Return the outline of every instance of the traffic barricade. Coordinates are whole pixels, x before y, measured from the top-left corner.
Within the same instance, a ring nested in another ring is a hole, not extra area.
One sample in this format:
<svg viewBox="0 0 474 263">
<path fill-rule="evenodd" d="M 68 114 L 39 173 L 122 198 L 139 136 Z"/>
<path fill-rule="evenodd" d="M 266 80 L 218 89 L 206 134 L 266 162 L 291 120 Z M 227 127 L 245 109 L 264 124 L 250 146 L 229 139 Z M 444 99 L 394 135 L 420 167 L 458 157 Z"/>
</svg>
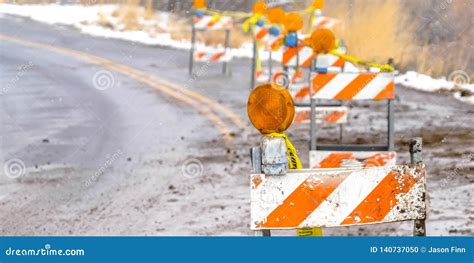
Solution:
<svg viewBox="0 0 474 263">
<path fill-rule="evenodd" d="M 203 10 L 198 10 L 193 18 L 192 26 L 191 45 L 189 63 L 189 74 L 192 75 L 195 62 L 212 63 L 222 63 L 222 73 L 227 75 L 228 69 L 228 65 L 232 58 L 229 47 L 230 45 L 231 32 L 233 24 L 233 19 L 227 16 L 213 15 L 214 16 L 206 15 Z M 225 35 L 224 44 L 223 48 L 212 49 L 208 48 L 201 50 L 197 50 L 196 45 L 196 34 L 199 32 L 208 32 L 211 31 L 224 31 Z"/>
<path fill-rule="evenodd" d="M 354 226 L 414 220 L 414 236 L 426 236 L 425 221 L 427 208 L 426 173 L 425 165 L 421 160 L 421 138 L 415 138 L 410 141 L 411 164 L 391 166 L 356 168 L 303 169 L 287 170 L 286 173 L 277 175 L 265 174 L 262 165 L 269 151 L 261 146 L 251 148 L 252 167 L 253 171 L 250 177 L 251 211 L 250 228 L 256 231 L 256 235 L 271 236 L 270 230 L 297 229 L 304 229 L 322 227 Z"/>
<path fill-rule="evenodd" d="M 362 167 L 394 165 L 396 161 L 396 152 L 393 151 L 394 146 L 393 100 L 395 97 L 394 73 L 369 73 L 365 72 L 359 73 L 321 73 L 317 72 L 312 75 L 311 82 L 313 94 L 311 101 L 310 156 L 310 168 L 334 168 L 346 166 L 358 165 Z M 382 100 L 387 100 L 387 140 L 386 144 L 379 145 L 351 144 L 339 144 L 325 145 L 317 144 L 317 123 L 315 114 L 317 110 L 317 100 L 330 101 L 365 100 L 379 101 Z"/>
</svg>

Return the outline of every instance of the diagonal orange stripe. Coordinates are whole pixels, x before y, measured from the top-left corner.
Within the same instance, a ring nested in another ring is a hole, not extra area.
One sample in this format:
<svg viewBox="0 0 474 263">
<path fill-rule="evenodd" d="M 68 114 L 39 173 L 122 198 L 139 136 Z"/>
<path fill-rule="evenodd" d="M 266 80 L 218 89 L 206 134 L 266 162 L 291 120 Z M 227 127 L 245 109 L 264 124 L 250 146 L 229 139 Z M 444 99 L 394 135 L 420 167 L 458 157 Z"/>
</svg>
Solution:
<svg viewBox="0 0 474 263">
<path fill-rule="evenodd" d="M 345 63 L 345 60 L 340 58 L 331 66 L 338 67 L 343 67 Z"/>
<path fill-rule="evenodd" d="M 260 40 L 268 33 L 269 29 L 267 28 L 263 28 L 257 33 L 256 38 L 258 40 Z"/>
<path fill-rule="evenodd" d="M 203 58 L 206 54 L 205 52 L 196 52 L 196 54 L 195 55 L 197 59 L 199 59 Z"/>
<path fill-rule="evenodd" d="M 336 111 L 326 116 L 325 121 L 327 123 L 334 123 L 338 121 L 339 119 L 345 115 L 345 112 L 343 111 Z"/>
<path fill-rule="evenodd" d="M 395 86 L 393 82 L 390 82 L 380 93 L 376 95 L 374 99 L 376 100 L 387 99 L 391 99 L 395 98 Z"/>
<path fill-rule="evenodd" d="M 213 62 L 217 61 L 222 57 L 223 57 L 225 53 L 223 52 L 219 52 L 221 53 L 216 53 L 216 54 L 212 56 L 211 61 L 213 61 Z"/>
<path fill-rule="evenodd" d="M 309 67 L 311 66 L 311 62 L 316 58 L 316 53 L 313 53 L 312 55 L 308 57 L 309 58 L 305 60 L 301 65 L 301 67 Z"/>
<path fill-rule="evenodd" d="M 297 81 L 303 78 L 303 72 L 300 68 L 299 71 L 298 69 L 292 77 L 291 80 L 293 81 Z"/>
<path fill-rule="evenodd" d="M 321 89 L 334 78 L 335 78 L 337 74 L 318 74 L 314 76 L 312 80 L 312 89 L 314 93 L 316 93 Z"/>
<path fill-rule="evenodd" d="M 309 94 L 309 90 L 310 91 L 308 86 L 305 86 L 303 87 L 299 90 L 295 96 L 295 98 L 299 99 L 303 99 Z"/>
<path fill-rule="evenodd" d="M 309 119 L 310 115 L 310 112 L 308 111 L 302 111 L 304 112 L 299 112 L 299 113 L 295 115 L 294 123 L 300 123 L 304 121 L 305 120 Z"/>
<path fill-rule="evenodd" d="M 359 74 L 356 78 L 337 94 L 334 98 L 335 99 L 351 99 L 357 94 L 366 86 L 376 77 L 376 74 Z"/>
<path fill-rule="evenodd" d="M 218 21 L 213 21 L 211 20 L 207 25 L 207 27 L 211 27 L 215 25 L 217 22 Z"/>
<path fill-rule="evenodd" d="M 324 28 L 330 21 L 329 19 L 325 19 L 321 21 L 317 26 L 317 28 Z"/>
<path fill-rule="evenodd" d="M 374 167 L 385 166 L 386 163 L 394 158 L 395 158 L 395 154 L 392 152 L 379 152 L 381 153 L 377 153 L 368 157 L 364 160 L 364 167 Z"/>
<path fill-rule="evenodd" d="M 345 173 L 341 173 L 336 176 L 330 176 L 326 177 L 321 180 L 313 180 L 309 178 L 296 188 L 283 202 L 283 203 L 274 210 L 267 216 L 266 221 L 257 223 L 257 228 L 277 228 L 281 227 L 292 228 L 298 227 L 340 184 L 348 175 L 349 171 Z"/>
<path fill-rule="evenodd" d="M 296 57 L 297 49 L 296 47 L 290 47 L 283 52 L 282 64 L 284 65 L 288 63 L 295 55 Z"/>
<path fill-rule="evenodd" d="M 411 174 L 400 174 L 395 171 L 391 171 L 377 186 L 351 213 L 341 224 L 343 225 L 348 224 L 356 224 L 379 222 L 383 220 L 393 207 L 397 205 L 397 200 L 396 196 L 399 194 L 408 192 L 416 182 Z"/>
<path fill-rule="evenodd" d="M 341 166 L 342 159 L 343 160 L 347 159 L 351 159 L 353 158 L 353 154 L 349 152 L 342 152 L 340 153 L 332 153 L 330 154 L 324 159 L 319 163 L 320 168 L 337 168 Z"/>
</svg>

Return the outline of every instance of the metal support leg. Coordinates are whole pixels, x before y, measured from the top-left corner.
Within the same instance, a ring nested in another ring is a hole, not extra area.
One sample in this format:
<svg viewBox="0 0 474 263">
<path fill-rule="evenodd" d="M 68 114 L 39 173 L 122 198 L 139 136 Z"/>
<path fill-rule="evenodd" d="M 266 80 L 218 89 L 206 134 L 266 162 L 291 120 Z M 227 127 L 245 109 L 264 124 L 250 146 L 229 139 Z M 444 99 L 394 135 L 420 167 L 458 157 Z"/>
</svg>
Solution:
<svg viewBox="0 0 474 263">
<path fill-rule="evenodd" d="M 410 153 L 411 165 L 414 165 L 420 162 L 422 162 L 422 138 L 418 137 L 410 140 Z M 426 236 L 426 229 L 425 220 L 423 219 L 416 219 L 418 220 L 414 220 L 414 226 L 413 235 L 416 236 Z"/>
<path fill-rule="evenodd" d="M 251 75 L 251 85 L 250 89 L 252 90 L 255 86 L 255 81 L 256 67 L 257 49 L 257 43 L 255 38 L 254 36 L 253 47 L 253 56 L 252 60 Z"/>
<path fill-rule="evenodd" d="M 272 82 L 272 69 L 273 71 L 272 66 L 272 51 L 270 47 L 269 56 L 268 62 L 269 76 L 269 82 Z"/>
<path fill-rule="evenodd" d="M 192 75 L 193 71 L 194 57 L 195 41 L 196 35 L 196 30 L 193 23 L 192 27 L 192 31 L 191 46 L 190 50 L 189 65 L 189 70 L 188 68 L 189 75 Z"/>
<path fill-rule="evenodd" d="M 250 155 L 252 168 L 252 172 L 256 174 L 258 174 L 262 172 L 262 163 L 261 148 L 259 147 L 252 147 L 250 150 Z"/>
<path fill-rule="evenodd" d="M 339 143 L 342 144 L 343 140 L 343 124 L 341 124 L 343 123 L 339 124 Z"/>
<path fill-rule="evenodd" d="M 252 172 L 258 174 L 262 172 L 262 165 L 261 148 L 259 147 L 252 147 L 250 150 L 250 155 L 252 168 Z M 269 230 L 257 230 L 253 232 L 255 236 L 271 236 L 271 231 Z"/>
<path fill-rule="evenodd" d="M 316 134 L 316 99 L 311 98 L 311 103 L 310 108 L 311 106 L 310 115 L 311 113 L 310 120 L 310 150 L 316 150 L 316 145 L 317 141 Z"/>
<path fill-rule="evenodd" d="M 264 230 L 258 230 L 254 231 L 254 235 L 257 236 L 271 236 L 271 231 L 266 229 Z"/>
<path fill-rule="evenodd" d="M 230 43 L 230 38 L 231 30 L 229 29 L 228 28 L 225 32 L 225 41 L 224 46 L 225 50 L 225 54 L 228 55 Z M 222 72 L 225 76 L 227 74 L 228 62 L 229 61 L 224 61 L 223 63 Z"/>
<path fill-rule="evenodd" d="M 387 103 L 388 103 L 387 108 L 388 106 L 388 117 L 387 119 L 388 125 L 387 127 L 388 133 L 387 137 L 388 143 L 387 147 L 389 151 L 393 151 L 394 149 L 394 118 L 393 113 L 394 109 L 393 100 L 391 99 L 389 99 Z"/>
</svg>

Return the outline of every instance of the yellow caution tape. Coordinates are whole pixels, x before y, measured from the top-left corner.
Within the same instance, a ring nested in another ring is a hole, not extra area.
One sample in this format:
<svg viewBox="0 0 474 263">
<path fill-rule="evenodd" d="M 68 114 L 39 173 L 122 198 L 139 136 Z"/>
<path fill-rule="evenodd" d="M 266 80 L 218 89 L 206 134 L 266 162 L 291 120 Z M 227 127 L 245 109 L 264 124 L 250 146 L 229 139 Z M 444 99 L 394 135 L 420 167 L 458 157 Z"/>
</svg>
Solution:
<svg viewBox="0 0 474 263">
<path fill-rule="evenodd" d="M 312 12 L 310 16 L 310 22 L 307 32 L 308 35 L 311 34 L 311 33 L 313 30 L 316 17 L 315 12 Z"/>
<path fill-rule="evenodd" d="M 209 8 L 205 10 L 205 12 L 212 15 L 216 15 L 229 16 L 239 18 L 243 18 L 247 17 L 252 16 L 252 13 L 241 12 L 229 11 L 224 11 L 213 9 L 209 9 Z"/>
<path fill-rule="evenodd" d="M 371 62 L 364 61 L 358 58 L 344 54 L 338 53 L 338 52 L 334 50 L 330 52 L 330 53 L 341 58 L 345 60 L 356 64 L 365 65 L 371 67 L 379 68 L 381 72 L 392 72 L 396 70 L 390 65 L 386 64 L 379 64 Z"/>
<path fill-rule="evenodd" d="M 297 231 L 297 236 L 322 236 L 322 228 L 298 228 Z"/>
<path fill-rule="evenodd" d="M 265 136 L 275 137 L 279 137 L 284 138 L 287 149 L 287 153 L 289 161 L 289 169 L 301 169 L 303 168 L 300 160 L 298 156 L 295 148 L 291 142 L 286 135 L 287 134 L 281 133 L 270 133 L 272 134 L 268 134 Z"/>
<path fill-rule="evenodd" d="M 302 13 L 304 14 L 314 12 L 316 9 L 312 6 L 309 7 L 305 9 L 301 10 L 290 11 L 293 13 Z"/>
<path fill-rule="evenodd" d="M 222 16 L 219 14 L 215 14 L 217 15 L 213 15 L 211 18 L 212 23 L 213 22 L 217 22 L 220 21 Z"/>
<path fill-rule="evenodd" d="M 242 27 L 244 31 L 244 32 L 248 32 L 250 29 L 250 25 L 255 25 L 257 22 L 262 16 L 263 15 L 257 14 L 255 15 L 253 15 L 247 19 L 243 22 Z"/>
</svg>

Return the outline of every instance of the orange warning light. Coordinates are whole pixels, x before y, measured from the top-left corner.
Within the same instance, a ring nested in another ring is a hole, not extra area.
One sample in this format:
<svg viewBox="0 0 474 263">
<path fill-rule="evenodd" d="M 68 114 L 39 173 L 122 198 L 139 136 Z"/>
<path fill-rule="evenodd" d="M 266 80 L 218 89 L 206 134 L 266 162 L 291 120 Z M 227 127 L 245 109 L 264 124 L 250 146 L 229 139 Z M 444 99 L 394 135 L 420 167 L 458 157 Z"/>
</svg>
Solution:
<svg viewBox="0 0 474 263">
<path fill-rule="evenodd" d="M 268 19 L 270 23 L 277 24 L 282 23 L 285 16 L 285 13 L 283 9 L 281 8 L 273 8 L 269 10 L 267 16 L 268 14 Z"/>
<path fill-rule="evenodd" d="M 254 4 L 253 9 L 253 14 L 262 14 L 260 15 L 266 14 L 267 10 L 268 12 L 268 7 L 265 1 L 258 1 Z"/>
<path fill-rule="evenodd" d="M 288 90 L 281 86 L 275 83 L 268 83 L 256 87 L 251 93 L 248 100 L 247 111 L 249 118 L 254 127 L 263 134 L 278 133 L 284 132 L 289 127 L 293 121 L 295 112 L 293 100 Z"/>
<path fill-rule="evenodd" d="M 312 48 L 315 53 L 326 53 L 332 50 L 336 47 L 336 40 L 334 34 L 331 30 L 327 29 L 316 29 L 311 35 L 311 41 L 310 43 Z"/>
<path fill-rule="evenodd" d="M 194 8 L 197 9 L 204 9 L 206 6 L 206 0 L 194 0 Z"/>
<path fill-rule="evenodd" d="M 315 9 L 323 9 L 324 7 L 324 0 L 314 0 L 312 6 Z"/>
<path fill-rule="evenodd" d="M 283 22 L 285 29 L 289 32 L 295 32 L 303 28 L 303 20 L 301 16 L 299 14 L 295 13 L 288 13 L 284 18 Z"/>
</svg>

